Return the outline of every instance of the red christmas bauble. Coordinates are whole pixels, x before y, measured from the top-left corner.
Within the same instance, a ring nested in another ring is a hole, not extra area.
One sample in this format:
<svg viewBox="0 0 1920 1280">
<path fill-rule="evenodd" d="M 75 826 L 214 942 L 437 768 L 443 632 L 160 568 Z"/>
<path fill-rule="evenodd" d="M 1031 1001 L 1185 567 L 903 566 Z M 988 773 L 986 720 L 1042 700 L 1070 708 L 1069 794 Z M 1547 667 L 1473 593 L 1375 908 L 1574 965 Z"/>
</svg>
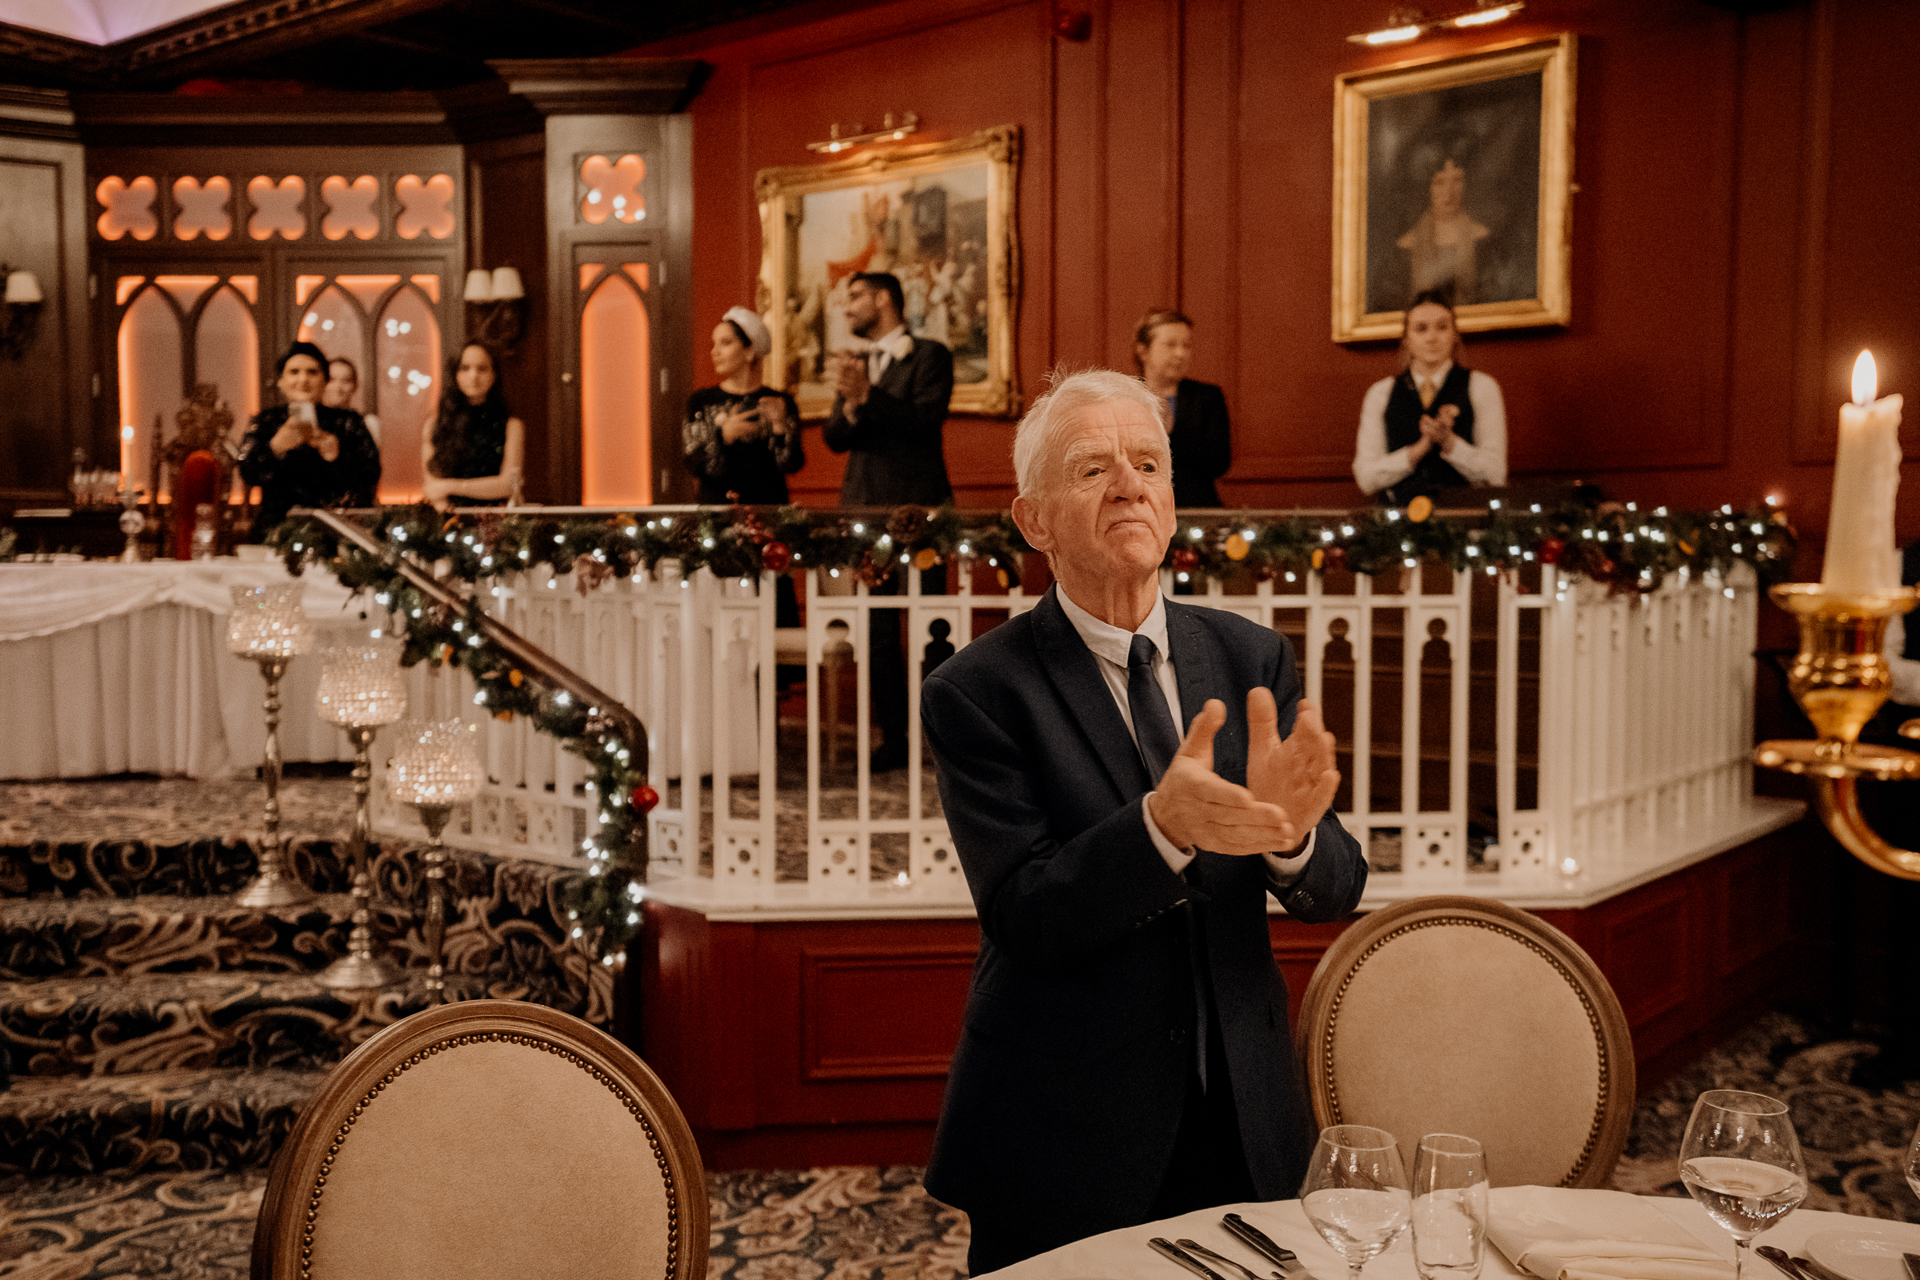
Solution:
<svg viewBox="0 0 1920 1280">
<path fill-rule="evenodd" d="M 650 786 L 644 785 L 633 791 L 631 806 L 635 812 L 643 815 L 651 811 L 658 803 L 660 798 L 658 792 Z"/>
<path fill-rule="evenodd" d="M 770 541 L 761 548 L 762 561 L 766 570 L 776 573 L 784 572 L 791 566 L 792 554 L 784 542 Z"/>
<path fill-rule="evenodd" d="M 1177 570 L 1190 571 L 1198 566 L 1200 558 L 1198 553 L 1190 547 L 1183 547 L 1175 550 L 1172 556 L 1172 566 Z"/>
<path fill-rule="evenodd" d="M 1334 546 L 1326 549 L 1325 564 L 1327 568 L 1337 570 L 1345 567 L 1348 558 L 1345 548 Z"/>
<path fill-rule="evenodd" d="M 1616 568 L 1614 562 L 1607 558 L 1601 557 L 1591 566 L 1591 575 L 1597 580 L 1606 581 L 1612 577 Z"/>
<path fill-rule="evenodd" d="M 1559 563 L 1565 550 L 1565 542 L 1555 537 L 1544 540 L 1539 549 L 1539 558 L 1544 564 L 1555 565 Z"/>
</svg>

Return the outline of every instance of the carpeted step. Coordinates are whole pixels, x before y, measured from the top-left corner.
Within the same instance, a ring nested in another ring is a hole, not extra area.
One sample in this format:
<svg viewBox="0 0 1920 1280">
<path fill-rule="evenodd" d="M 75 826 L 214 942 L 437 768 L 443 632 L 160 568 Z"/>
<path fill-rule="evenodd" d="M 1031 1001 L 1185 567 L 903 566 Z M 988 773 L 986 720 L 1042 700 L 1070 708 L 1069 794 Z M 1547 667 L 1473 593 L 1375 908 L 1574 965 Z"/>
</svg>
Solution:
<svg viewBox="0 0 1920 1280">
<path fill-rule="evenodd" d="M 178 1068 L 277 1068 L 326 1069 L 375 1031 L 427 1006 L 423 969 L 414 969 L 396 985 L 376 991 L 335 992 L 312 976 L 240 972 L 127 974 L 104 978 L 61 978 L 32 982 L 0 983 L 0 1026 L 16 1075 L 122 1075 Z M 482 977 L 454 975 L 447 984 L 448 999 L 476 998 L 488 994 Z"/>
<path fill-rule="evenodd" d="M 102 977 L 132 973 L 238 971 L 297 973 L 318 970 L 343 952 L 352 909 L 352 897 L 336 893 L 284 908 L 243 908 L 226 898 L 143 895 L 132 898 L 31 898 L 0 901 L 0 980 L 25 981 L 61 977 Z M 384 915 L 392 932 L 391 912 L 376 911 L 377 922 Z"/>
<path fill-rule="evenodd" d="M 48 841 L 0 845 L 0 894 L 9 897 L 99 897 L 235 895 L 258 873 L 258 852 L 250 837 L 197 836 L 171 841 L 126 838 Z M 345 892 L 351 884 L 349 844 L 328 839 L 289 840 L 285 852 L 295 876 L 312 887 L 330 892 Z"/>
<path fill-rule="evenodd" d="M 323 1071 L 288 1069 L 206 1070 L 179 1068 L 131 1075 L 19 1077 L 0 1098 L 0 1172 L 46 1174 L 226 1170 L 266 1166 L 304 1104 L 326 1076 Z"/>
</svg>

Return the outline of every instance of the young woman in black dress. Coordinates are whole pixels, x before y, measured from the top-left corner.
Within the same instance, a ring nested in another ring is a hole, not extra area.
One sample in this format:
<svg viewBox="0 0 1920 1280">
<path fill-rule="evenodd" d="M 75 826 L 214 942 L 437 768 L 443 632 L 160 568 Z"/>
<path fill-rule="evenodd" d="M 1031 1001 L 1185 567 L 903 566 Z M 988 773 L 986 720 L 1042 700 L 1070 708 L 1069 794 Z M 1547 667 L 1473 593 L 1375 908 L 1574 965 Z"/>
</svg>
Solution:
<svg viewBox="0 0 1920 1280">
<path fill-rule="evenodd" d="M 435 423 L 423 439 L 422 454 L 425 498 L 439 508 L 518 501 L 524 459 L 524 423 L 511 414 L 499 384 L 496 358 L 486 345 L 470 341 L 449 363 Z"/>
<path fill-rule="evenodd" d="M 769 332 L 760 317 L 744 306 L 730 309 L 712 333 L 711 360 L 721 382 L 690 395 L 683 430 L 683 453 L 687 467 L 699 481 L 699 503 L 785 504 L 790 500 L 786 476 L 800 469 L 805 463 L 797 406 L 792 396 L 761 384 L 761 363 L 771 348 Z"/>
</svg>

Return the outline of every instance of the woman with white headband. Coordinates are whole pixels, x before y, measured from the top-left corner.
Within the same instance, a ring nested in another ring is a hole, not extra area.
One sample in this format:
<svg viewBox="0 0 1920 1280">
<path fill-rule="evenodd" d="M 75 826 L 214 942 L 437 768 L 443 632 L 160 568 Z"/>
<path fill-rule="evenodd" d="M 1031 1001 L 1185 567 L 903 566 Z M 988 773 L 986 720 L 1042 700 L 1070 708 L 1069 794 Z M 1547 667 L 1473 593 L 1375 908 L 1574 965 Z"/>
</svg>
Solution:
<svg viewBox="0 0 1920 1280">
<path fill-rule="evenodd" d="M 683 451 L 687 467 L 699 481 L 699 503 L 785 504 L 790 500 L 786 476 L 800 469 L 805 462 L 797 406 L 792 396 L 761 384 L 761 363 L 770 350 L 770 334 L 761 317 L 746 307 L 730 308 L 712 333 L 711 359 L 720 384 L 695 391 L 689 398 L 683 433 Z"/>
</svg>

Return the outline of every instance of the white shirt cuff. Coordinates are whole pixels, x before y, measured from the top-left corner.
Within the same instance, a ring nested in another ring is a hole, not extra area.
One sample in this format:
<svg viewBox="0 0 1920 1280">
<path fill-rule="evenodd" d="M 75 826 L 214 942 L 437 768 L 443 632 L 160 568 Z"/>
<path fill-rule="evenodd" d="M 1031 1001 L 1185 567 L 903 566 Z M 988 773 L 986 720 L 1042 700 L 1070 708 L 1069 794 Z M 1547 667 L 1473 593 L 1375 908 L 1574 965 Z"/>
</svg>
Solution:
<svg viewBox="0 0 1920 1280">
<path fill-rule="evenodd" d="M 1192 851 L 1178 848 L 1168 839 L 1157 825 L 1151 813 L 1150 802 L 1154 793 L 1150 792 L 1142 800 L 1142 814 L 1148 834 L 1155 847 L 1169 867 L 1176 875 L 1181 874 L 1197 855 Z"/>
<path fill-rule="evenodd" d="M 1304 847 L 1296 855 L 1286 856 L 1270 853 L 1263 855 L 1268 868 L 1270 882 L 1277 889 L 1283 889 L 1290 886 L 1304 874 L 1307 864 L 1313 853 L 1317 842 L 1317 826 L 1310 832 Z"/>
</svg>

